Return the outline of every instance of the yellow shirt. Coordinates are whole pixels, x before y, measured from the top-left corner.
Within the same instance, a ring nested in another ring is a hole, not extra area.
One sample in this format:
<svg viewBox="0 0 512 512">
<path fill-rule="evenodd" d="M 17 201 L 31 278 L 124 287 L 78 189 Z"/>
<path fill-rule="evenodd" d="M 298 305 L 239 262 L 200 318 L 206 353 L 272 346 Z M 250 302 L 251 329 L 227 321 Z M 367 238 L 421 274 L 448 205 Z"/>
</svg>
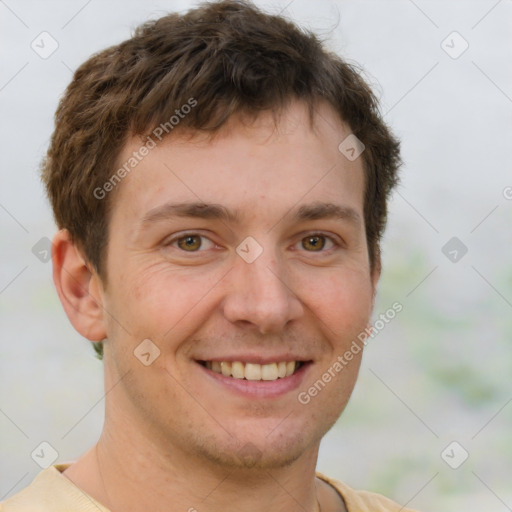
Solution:
<svg viewBox="0 0 512 512">
<path fill-rule="evenodd" d="M 39 473 L 31 484 L 10 498 L 0 504 L 0 512 L 109 512 L 109 510 L 84 492 L 66 477 L 62 473 L 70 464 L 57 464 L 46 469 Z M 345 502 L 348 512 L 413 512 L 382 496 L 374 493 L 354 490 L 340 481 L 329 478 L 317 471 L 317 477 L 325 481 L 334 487 L 341 496 Z"/>
</svg>

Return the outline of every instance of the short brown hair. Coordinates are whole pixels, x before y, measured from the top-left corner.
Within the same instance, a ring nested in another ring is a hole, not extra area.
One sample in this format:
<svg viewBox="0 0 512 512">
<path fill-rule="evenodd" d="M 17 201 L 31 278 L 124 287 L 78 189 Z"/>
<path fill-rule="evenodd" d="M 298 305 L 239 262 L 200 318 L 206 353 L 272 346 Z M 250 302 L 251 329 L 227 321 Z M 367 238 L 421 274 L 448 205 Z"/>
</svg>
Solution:
<svg viewBox="0 0 512 512">
<path fill-rule="evenodd" d="M 140 26 L 130 39 L 95 54 L 79 67 L 59 104 L 55 118 L 55 128 L 47 155 L 42 164 L 42 174 L 59 228 L 67 228 L 72 238 L 102 278 L 107 279 L 104 266 L 108 237 L 109 213 L 112 207 L 112 194 L 99 198 L 97 191 L 112 179 L 118 157 L 129 136 L 139 135 L 143 138 L 158 126 L 166 126 L 166 134 L 177 128 L 217 132 L 233 114 L 247 113 L 253 115 L 265 110 L 280 111 L 294 98 L 305 102 L 311 113 L 319 101 L 326 101 L 364 144 L 365 190 L 364 215 L 370 262 L 373 268 L 379 257 L 379 244 L 386 222 L 388 196 L 397 182 L 397 171 L 400 164 L 399 145 L 379 115 L 377 99 L 356 68 L 325 49 L 317 37 L 279 16 L 267 14 L 246 1 L 226 0 L 202 5 L 184 14 L 170 14 Z M 183 105 L 192 105 L 191 99 L 197 102 L 176 124 L 169 121 Z"/>
</svg>

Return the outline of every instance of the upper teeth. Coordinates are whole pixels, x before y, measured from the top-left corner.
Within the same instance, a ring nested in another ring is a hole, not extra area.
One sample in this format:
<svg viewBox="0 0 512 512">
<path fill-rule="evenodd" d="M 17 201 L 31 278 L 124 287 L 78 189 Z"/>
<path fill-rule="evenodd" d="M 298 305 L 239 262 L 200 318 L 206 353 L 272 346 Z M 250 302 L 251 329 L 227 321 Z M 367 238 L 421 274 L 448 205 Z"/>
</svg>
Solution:
<svg viewBox="0 0 512 512">
<path fill-rule="evenodd" d="M 233 377 L 238 379 L 257 380 L 265 380 L 270 381 L 292 375 L 300 363 L 294 361 L 286 362 L 280 362 L 261 365 L 254 363 L 250 363 L 223 361 L 207 361 L 205 364 L 207 368 L 211 370 L 229 377 Z"/>
</svg>

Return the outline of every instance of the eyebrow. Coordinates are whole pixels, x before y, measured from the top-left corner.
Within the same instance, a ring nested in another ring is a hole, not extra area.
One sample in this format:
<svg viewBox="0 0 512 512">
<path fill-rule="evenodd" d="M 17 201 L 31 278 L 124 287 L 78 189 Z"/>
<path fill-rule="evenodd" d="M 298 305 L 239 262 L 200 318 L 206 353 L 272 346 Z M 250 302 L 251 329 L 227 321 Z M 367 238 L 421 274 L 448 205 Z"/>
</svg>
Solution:
<svg viewBox="0 0 512 512">
<path fill-rule="evenodd" d="M 361 224 L 361 217 L 357 211 L 350 207 L 342 206 L 332 203 L 317 202 L 308 205 L 304 205 L 299 208 L 295 216 L 297 220 L 308 220 L 331 219 L 338 219 L 347 220 L 355 224 Z"/>
<path fill-rule="evenodd" d="M 141 222 L 144 225 L 163 220 L 169 220 L 178 217 L 187 217 L 205 219 L 216 219 L 234 223 L 240 222 L 240 212 L 230 210 L 220 204 L 195 202 L 185 202 L 183 203 L 166 203 L 151 210 L 144 215 Z"/>
<path fill-rule="evenodd" d="M 242 214 L 240 210 L 231 210 L 222 205 L 213 203 L 191 202 L 186 202 L 182 203 L 166 203 L 151 210 L 145 214 L 141 221 L 141 225 L 147 225 L 155 222 L 182 217 L 219 220 L 236 224 L 241 222 Z M 302 221 L 328 219 L 338 219 L 347 220 L 354 224 L 361 224 L 361 217 L 357 211 L 350 207 L 342 206 L 333 203 L 315 202 L 314 203 L 303 205 L 294 211 L 289 212 L 284 217 L 290 216 L 297 221 Z"/>
</svg>

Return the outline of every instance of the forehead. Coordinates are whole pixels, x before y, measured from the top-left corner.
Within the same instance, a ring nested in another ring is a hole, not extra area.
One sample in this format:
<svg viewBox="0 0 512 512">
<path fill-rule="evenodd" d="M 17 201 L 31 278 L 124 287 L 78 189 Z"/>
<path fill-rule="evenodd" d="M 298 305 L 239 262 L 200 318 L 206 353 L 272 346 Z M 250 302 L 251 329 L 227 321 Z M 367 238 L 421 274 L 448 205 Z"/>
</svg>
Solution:
<svg viewBox="0 0 512 512">
<path fill-rule="evenodd" d="M 118 160 L 118 167 L 130 169 L 118 184 L 113 206 L 114 213 L 122 211 L 123 217 L 142 218 L 152 209 L 169 201 L 221 204 L 237 212 L 237 216 L 243 219 L 262 213 L 282 215 L 282 210 L 298 205 L 302 199 L 306 203 L 325 201 L 335 204 L 340 203 L 362 212 L 364 187 L 363 161 L 361 157 L 350 161 L 337 148 L 351 131 L 331 107 L 321 104 L 316 107 L 312 124 L 306 105 L 295 101 L 276 118 L 270 113 L 263 113 L 250 122 L 233 117 L 213 137 L 200 132 L 190 133 L 176 131 L 161 141 L 150 135 L 150 139 L 131 138 L 125 146 Z M 136 166 L 129 167 L 130 159 Z M 149 149 L 141 150 L 144 145 Z"/>
</svg>

